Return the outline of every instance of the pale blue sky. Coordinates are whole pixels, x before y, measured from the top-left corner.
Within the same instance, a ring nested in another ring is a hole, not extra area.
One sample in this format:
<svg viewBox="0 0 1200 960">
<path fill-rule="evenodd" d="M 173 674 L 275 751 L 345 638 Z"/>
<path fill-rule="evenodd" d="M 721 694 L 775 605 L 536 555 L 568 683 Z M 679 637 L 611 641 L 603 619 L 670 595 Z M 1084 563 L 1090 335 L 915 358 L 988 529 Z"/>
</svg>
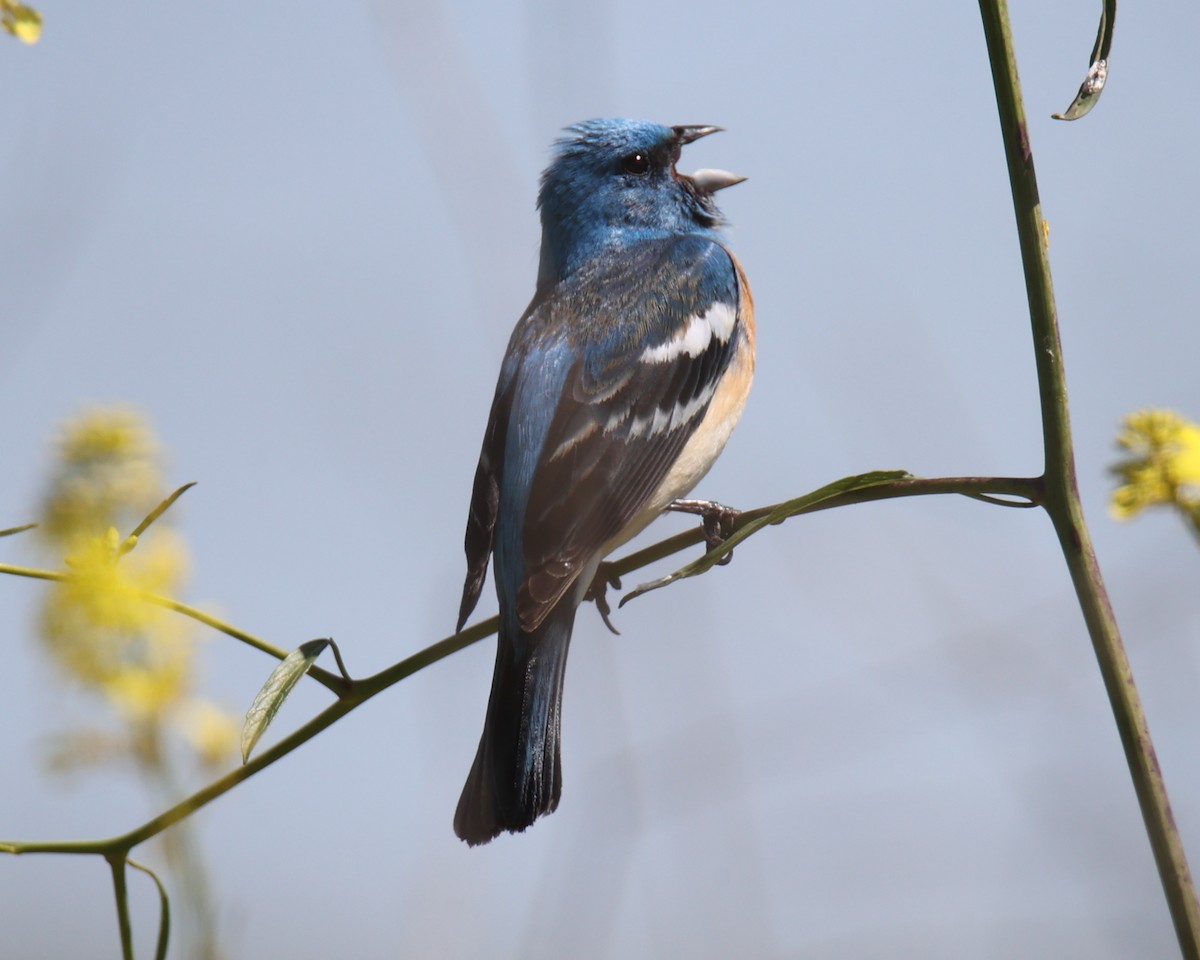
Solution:
<svg viewBox="0 0 1200 960">
<path fill-rule="evenodd" d="M 759 378 L 740 429 L 698 494 L 745 507 L 776 501 L 870 468 L 905 468 L 924 475 L 1038 472 L 1041 446 L 1024 290 L 979 15 L 974 4 L 576 3 L 88 4 L 47 4 L 43 44 L 0 43 L 0 397 L 4 417 L 0 528 L 33 513 L 57 423 L 92 402 L 132 402 L 148 412 L 170 452 L 171 482 L 200 481 L 178 509 L 195 568 L 187 598 L 284 647 L 332 633 L 355 673 L 373 672 L 447 634 L 458 611 L 466 505 L 500 354 L 532 290 L 537 258 L 536 181 L 561 126 L 608 114 L 728 128 L 686 150 L 683 168 L 724 167 L 750 178 L 720 197 L 759 306 Z M 470 851 L 453 836 L 450 819 L 482 725 L 493 656 L 489 640 L 398 686 L 198 816 L 230 957 L 1114 957 L 1171 955 L 1174 937 L 1088 639 L 1046 517 L 945 499 L 874 504 L 793 521 L 740 548 L 733 565 L 626 606 L 615 638 L 582 609 L 567 673 L 563 804 L 529 833 Z M 1015 31 L 1055 273 L 1085 506 L 1146 704 L 1184 839 L 1200 861 L 1200 620 L 1195 542 L 1168 516 L 1117 526 L 1106 513 L 1113 434 L 1123 413 L 1153 404 L 1200 416 L 1196 175 L 1200 117 L 1188 104 L 1200 8 L 1183 0 L 1122 7 L 1107 93 L 1087 120 L 1056 123 L 1086 71 L 1099 2 L 1015 3 Z M 30 622 L 42 586 L 0 577 L 6 669 L 0 838 L 85 838 L 122 832 L 156 811 L 128 778 L 113 772 L 56 781 L 40 769 L 46 737 L 80 715 L 35 649 Z M 115 956 L 112 898 L 104 865 L 80 859 L 0 859 L 0 919 L 13 957 Z M 243 711 L 272 664 L 219 635 L 204 646 L 207 693 Z M 279 714 L 280 729 L 292 728 L 328 700 L 310 683 Z M 148 943 L 156 905 L 139 887 L 135 923 Z M 20 542 L 7 540 L 0 560 L 30 560 Z M 672 517 L 646 536 L 683 527 Z"/>
</svg>

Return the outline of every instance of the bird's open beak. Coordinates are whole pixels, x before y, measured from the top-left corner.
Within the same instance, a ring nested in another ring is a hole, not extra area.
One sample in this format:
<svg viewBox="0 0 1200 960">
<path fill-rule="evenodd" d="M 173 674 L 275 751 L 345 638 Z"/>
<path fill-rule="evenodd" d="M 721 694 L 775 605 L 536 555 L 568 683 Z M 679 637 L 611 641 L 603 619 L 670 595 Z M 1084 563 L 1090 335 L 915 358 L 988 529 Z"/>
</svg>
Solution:
<svg viewBox="0 0 1200 960">
<path fill-rule="evenodd" d="M 710 193 L 744 182 L 747 178 L 730 172 L 717 169 L 703 168 L 688 175 L 697 188 L 705 192 Z"/>
<path fill-rule="evenodd" d="M 742 182 L 748 178 L 722 170 L 703 168 L 687 176 L 702 192 L 711 193 Z M 716 132 L 721 132 L 723 128 L 711 125 L 681 125 L 672 127 L 682 146 Z"/>
</svg>

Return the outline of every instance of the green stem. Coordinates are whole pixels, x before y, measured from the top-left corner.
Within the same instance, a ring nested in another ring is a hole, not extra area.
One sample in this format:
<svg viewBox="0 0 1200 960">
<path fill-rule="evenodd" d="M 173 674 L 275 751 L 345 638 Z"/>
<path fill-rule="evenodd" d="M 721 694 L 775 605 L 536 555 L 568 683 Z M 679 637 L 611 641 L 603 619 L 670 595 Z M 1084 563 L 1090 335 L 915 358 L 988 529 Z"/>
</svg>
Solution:
<svg viewBox="0 0 1200 960">
<path fill-rule="evenodd" d="M 287 657 L 288 651 L 282 649 L 196 608 L 171 598 L 147 592 L 141 592 L 140 596 L 147 602 L 174 611 L 242 642 L 281 661 Z M 307 674 L 340 697 L 346 695 L 349 688 L 347 680 L 343 677 L 313 665 Z M 1 564 L 0 572 L 5 572 Z"/>
<path fill-rule="evenodd" d="M 134 954 L 128 902 L 128 892 L 126 879 L 126 865 L 127 849 L 111 852 L 107 857 L 111 870 L 117 909 L 123 960 L 134 960 Z"/>
<path fill-rule="evenodd" d="M 813 505 L 797 510 L 794 515 L 807 514 L 850 505 L 904 497 L 955 494 L 997 505 L 1024 507 L 1040 505 L 1043 499 L 1041 478 L 992 477 L 959 477 L 937 478 L 906 477 L 854 490 L 825 499 Z M 620 577 L 704 541 L 703 529 L 698 525 L 609 563 L 608 568 L 613 576 Z M 771 504 L 742 511 L 733 527 L 733 532 L 776 511 L 783 504 Z M 1019 498 L 1018 502 L 998 498 Z"/>
<path fill-rule="evenodd" d="M 1005 0 L 979 0 L 993 77 L 1011 186 L 1030 311 L 1040 395 L 1045 456 L 1045 505 L 1058 536 L 1100 667 L 1183 956 L 1193 960 L 1200 960 L 1200 907 L 1135 683 L 1084 519 L 1077 485 L 1064 369 L 1043 220 Z"/>
<path fill-rule="evenodd" d="M 105 840 L 84 842 L 0 842 L 0 851 L 14 854 L 37 853 L 84 854 L 105 853 L 112 850 L 127 851 L 182 820 L 266 767 L 285 756 L 379 693 L 421 669 L 462 649 L 495 632 L 498 622 L 495 616 L 431 646 L 371 677 L 353 683 L 349 692 L 312 719 L 243 766 L 237 768 L 140 826 L 122 835 Z"/>
<path fill-rule="evenodd" d="M 40 569 L 0 563 L 0 574 L 5 574 L 49 581 L 63 582 L 69 579 L 69 575 L 63 572 Z"/>
<path fill-rule="evenodd" d="M 171 610 L 227 635 L 280 660 L 286 659 L 288 652 L 194 607 L 171 598 L 141 590 L 140 596 L 144 601 Z M 0 563 L 0 573 L 54 582 L 65 582 L 71 578 L 70 572 L 41 569 Z M 344 695 L 347 689 L 347 683 L 342 677 L 320 668 L 314 667 L 307 672 L 312 678 L 340 696 Z"/>
</svg>

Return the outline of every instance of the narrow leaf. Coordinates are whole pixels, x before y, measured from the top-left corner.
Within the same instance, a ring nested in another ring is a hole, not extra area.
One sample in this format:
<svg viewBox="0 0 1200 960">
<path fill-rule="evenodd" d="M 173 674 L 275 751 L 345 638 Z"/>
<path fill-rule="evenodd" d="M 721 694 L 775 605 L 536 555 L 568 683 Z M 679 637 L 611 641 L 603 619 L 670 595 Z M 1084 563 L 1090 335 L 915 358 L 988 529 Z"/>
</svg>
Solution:
<svg viewBox="0 0 1200 960">
<path fill-rule="evenodd" d="M 1104 88 L 1107 79 L 1108 61 L 1112 43 L 1115 24 L 1117 0 L 1103 0 L 1103 7 L 1096 41 L 1090 58 L 1088 71 L 1078 93 L 1066 111 L 1060 114 L 1052 114 L 1052 118 L 1060 120 L 1074 120 L 1083 117 L 1095 106 Z"/>
<path fill-rule="evenodd" d="M 164 885 L 155 872 L 148 867 L 131 859 L 127 859 L 128 865 L 148 875 L 155 882 L 160 898 L 160 926 L 155 955 L 155 960 L 166 960 L 168 949 L 171 917 L 169 897 Z"/>
<path fill-rule="evenodd" d="M 331 641 L 327 639 L 315 639 L 302 644 L 277 665 L 255 698 L 247 713 L 241 739 L 243 763 L 248 761 L 250 753 L 277 713 L 291 691 Z"/>
<path fill-rule="evenodd" d="M 21 533 L 37 527 L 37 523 L 30 523 L 24 525 L 0 530 L 0 537 L 5 537 Z"/>
<path fill-rule="evenodd" d="M 142 535 L 166 510 L 170 508 L 179 497 L 196 484 L 194 480 L 180 487 L 158 505 L 135 529 L 131 534 L 128 542 L 132 541 L 129 550 L 136 544 L 136 539 Z"/>
<path fill-rule="evenodd" d="M 677 581 L 707 572 L 738 545 L 766 526 L 777 524 L 824 501 L 849 492 L 912 477 L 907 471 L 874 471 L 837 480 L 803 496 L 783 502 L 767 514 L 739 526 L 731 536 L 696 560 L 683 566 L 672 574 L 639 586 L 622 598 L 619 608 L 633 599 Z"/>
</svg>

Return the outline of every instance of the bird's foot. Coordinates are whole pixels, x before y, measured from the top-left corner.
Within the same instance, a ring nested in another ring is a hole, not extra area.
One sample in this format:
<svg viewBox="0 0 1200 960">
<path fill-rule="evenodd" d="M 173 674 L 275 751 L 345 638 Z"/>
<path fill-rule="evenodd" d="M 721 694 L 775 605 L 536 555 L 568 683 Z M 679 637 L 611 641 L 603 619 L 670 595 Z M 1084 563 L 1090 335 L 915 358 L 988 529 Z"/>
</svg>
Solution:
<svg viewBox="0 0 1200 960">
<path fill-rule="evenodd" d="M 613 564 L 602 560 L 584 598 L 594 602 L 604 623 L 613 634 L 621 635 L 610 619 L 611 609 L 607 599 L 607 590 L 609 586 L 618 589 L 622 588 L 619 575 L 614 572 Z"/>
<path fill-rule="evenodd" d="M 732 534 L 737 521 L 741 515 L 741 511 L 711 500 L 687 499 L 676 499 L 667 505 L 667 510 L 700 516 L 707 549 L 711 551 L 722 543 Z M 732 550 L 718 561 L 716 565 L 725 565 L 732 560 Z"/>
</svg>

